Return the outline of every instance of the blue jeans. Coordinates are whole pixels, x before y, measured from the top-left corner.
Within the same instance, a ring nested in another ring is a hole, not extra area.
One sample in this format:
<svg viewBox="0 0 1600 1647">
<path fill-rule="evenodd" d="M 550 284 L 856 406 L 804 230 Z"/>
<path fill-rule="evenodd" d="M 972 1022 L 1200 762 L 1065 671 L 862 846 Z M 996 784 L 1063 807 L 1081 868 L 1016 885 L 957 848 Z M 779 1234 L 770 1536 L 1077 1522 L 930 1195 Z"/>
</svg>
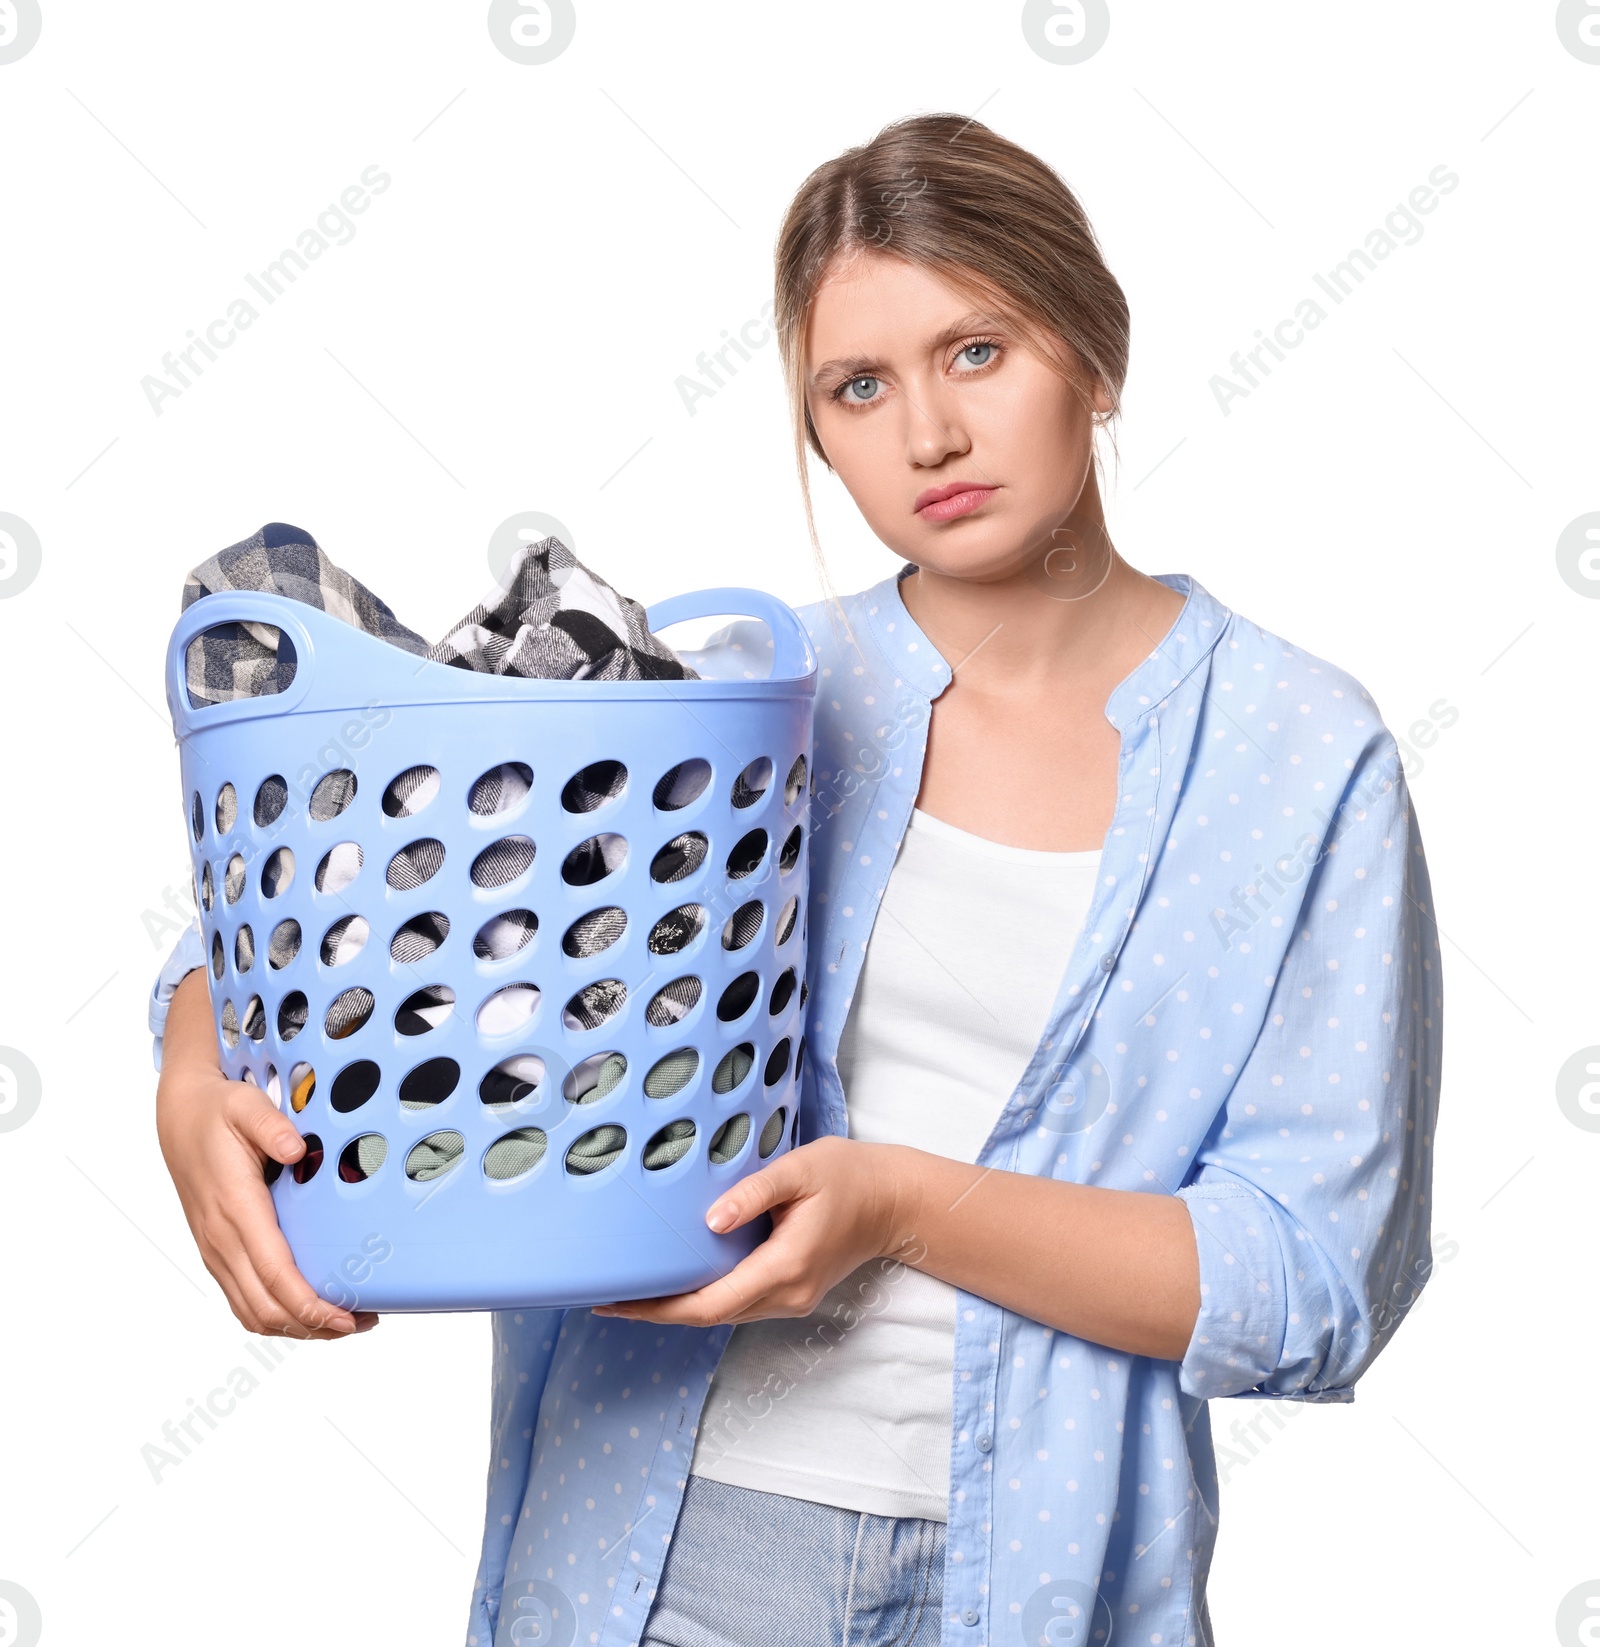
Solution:
<svg viewBox="0 0 1600 1647">
<path fill-rule="evenodd" d="M 937 1647 L 941 1632 L 945 1524 L 927 1519 L 885 1517 L 731 1485 L 691 1474 L 640 1647 Z"/>
</svg>

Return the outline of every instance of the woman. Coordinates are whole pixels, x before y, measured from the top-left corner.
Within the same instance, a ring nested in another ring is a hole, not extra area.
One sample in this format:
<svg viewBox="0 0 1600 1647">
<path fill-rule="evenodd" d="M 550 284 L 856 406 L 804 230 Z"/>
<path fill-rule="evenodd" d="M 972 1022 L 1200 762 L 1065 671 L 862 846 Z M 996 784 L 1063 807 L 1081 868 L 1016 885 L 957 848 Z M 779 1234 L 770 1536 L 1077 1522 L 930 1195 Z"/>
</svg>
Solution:
<svg viewBox="0 0 1600 1647">
<path fill-rule="evenodd" d="M 1127 363 L 1127 308 L 1076 200 L 1046 165 L 973 121 L 938 115 L 899 122 L 806 179 L 779 235 L 776 304 L 804 485 L 806 447 L 838 475 L 872 529 L 905 564 L 868 591 L 802 609 L 819 654 L 808 923 L 809 1021 L 799 1145 L 732 1189 L 707 1216 L 721 1230 L 770 1212 L 773 1234 L 720 1282 L 681 1297 L 498 1315 L 487 1531 L 467 1642 L 582 1641 L 674 1647 L 1213 1640 L 1204 1594 L 1218 1507 L 1206 1399 L 1236 1396 L 1345 1402 L 1424 1281 L 1440 1048 L 1439 959 L 1425 865 L 1394 742 L 1356 681 L 1236 616 L 1189 577 L 1135 572 L 1111 545 L 1095 473 L 1095 434 L 1117 414 Z M 295 1160 L 300 1136 L 258 1091 L 220 1079 L 204 983 L 180 952 L 157 994 L 171 1000 L 158 1109 L 162 1145 L 206 1263 L 249 1329 L 331 1338 L 372 1325 L 318 1299 L 291 1264 L 259 1177 L 263 1159 Z M 724 647 L 759 638 L 734 624 Z"/>
</svg>

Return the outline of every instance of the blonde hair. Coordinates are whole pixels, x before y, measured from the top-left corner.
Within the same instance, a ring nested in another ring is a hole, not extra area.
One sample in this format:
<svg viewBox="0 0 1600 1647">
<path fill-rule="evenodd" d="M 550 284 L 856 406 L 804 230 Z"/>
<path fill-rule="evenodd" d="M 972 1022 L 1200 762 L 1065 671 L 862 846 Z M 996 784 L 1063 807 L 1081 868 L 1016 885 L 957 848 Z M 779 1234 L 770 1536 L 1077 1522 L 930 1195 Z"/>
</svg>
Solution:
<svg viewBox="0 0 1600 1647">
<path fill-rule="evenodd" d="M 1108 426 L 1113 448 L 1129 354 L 1129 312 L 1124 292 L 1109 270 L 1082 206 L 1061 178 L 1039 158 L 970 117 L 940 113 L 901 118 L 816 169 L 804 180 L 784 216 L 775 251 L 774 319 L 789 397 L 802 498 L 821 583 L 831 607 L 843 615 L 828 577 L 812 509 L 807 454 L 812 451 L 830 469 L 807 405 L 804 351 L 809 316 L 822 276 L 836 255 L 875 251 L 936 271 L 953 286 L 1002 314 L 1037 344 L 1056 338 L 1067 345 L 1067 368 L 1048 346 L 1039 352 L 1064 374 L 1097 428 Z M 1098 414 L 1091 399 L 1096 382 L 1104 386 L 1113 409 Z"/>
</svg>

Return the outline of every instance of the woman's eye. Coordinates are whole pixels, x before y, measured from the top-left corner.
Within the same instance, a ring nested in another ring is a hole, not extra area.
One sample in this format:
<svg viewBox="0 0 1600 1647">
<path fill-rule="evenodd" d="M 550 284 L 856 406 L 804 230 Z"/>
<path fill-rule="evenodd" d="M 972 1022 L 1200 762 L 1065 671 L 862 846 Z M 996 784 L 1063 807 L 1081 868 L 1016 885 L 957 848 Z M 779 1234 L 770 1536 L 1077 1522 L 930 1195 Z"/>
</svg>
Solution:
<svg viewBox="0 0 1600 1647">
<path fill-rule="evenodd" d="M 877 378 L 869 376 L 862 376 L 851 379 L 845 386 L 845 397 L 855 400 L 866 401 L 872 399 L 880 382 Z"/>
<path fill-rule="evenodd" d="M 989 364 L 993 358 L 997 346 L 990 342 L 980 342 L 966 346 L 961 352 L 960 358 L 969 366 L 980 367 Z"/>
</svg>

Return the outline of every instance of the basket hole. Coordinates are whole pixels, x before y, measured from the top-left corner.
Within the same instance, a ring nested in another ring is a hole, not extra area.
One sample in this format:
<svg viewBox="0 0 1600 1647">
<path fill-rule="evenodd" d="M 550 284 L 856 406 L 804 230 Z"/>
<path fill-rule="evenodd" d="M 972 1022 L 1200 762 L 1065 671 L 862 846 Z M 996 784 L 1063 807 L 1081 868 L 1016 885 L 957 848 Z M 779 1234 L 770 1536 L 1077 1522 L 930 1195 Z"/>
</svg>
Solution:
<svg viewBox="0 0 1600 1647">
<path fill-rule="evenodd" d="M 745 947 L 755 938 L 761 927 L 765 911 L 764 906 L 758 899 L 741 904 L 730 916 L 724 926 L 722 934 L 722 947 L 731 951 Z"/>
<path fill-rule="evenodd" d="M 357 790 L 356 774 L 348 769 L 337 769 L 327 773 L 318 780 L 311 793 L 308 809 L 311 819 L 318 822 L 329 821 L 344 812 L 354 800 Z"/>
<path fill-rule="evenodd" d="M 386 881 L 389 887 L 396 890 L 409 890 L 424 884 L 436 875 L 444 863 L 445 849 L 439 839 L 423 838 L 407 844 L 394 854 L 387 868 Z"/>
<path fill-rule="evenodd" d="M 219 980 L 222 978 L 226 964 L 226 954 L 221 932 L 216 930 L 212 935 L 211 954 L 211 967 L 214 977 Z"/>
<path fill-rule="evenodd" d="M 431 911 L 411 918 L 400 926 L 391 939 L 390 950 L 392 960 L 401 964 L 413 964 L 427 958 L 440 948 L 448 935 L 450 928 L 449 918 L 443 912 Z"/>
<path fill-rule="evenodd" d="M 621 796 L 626 787 L 628 775 L 626 766 L 618 760 L 603 760 L 587 765 L 569 779 L 561 792 L 561 804 L 566 811 L 577 813 L 591 812 Z"/>
<path fill-rule="evenodd" d="M 380 1065 L 371 1060 L 362 1060 L 345 1067 L 333 1080 L 329 1095 L 330 1108 L 339 1113 L 349 1113 L 361 1107 L 376 1093 L 381 1081 Z"/>
<path fill-rule="evenodd" d="M 418 765 L 406 769 L 392 779 L 385 789 L 381 801 L 382 812 L 391 818 L 412 817 L 428 805 L 438 793 L 441 786 L 440 774 L 430 765 Z"/>
<path fill-rule="evenodd" d="M 807 770 L 807 757 L 802 753 L 794 761 L 785 780 L 784 795 L 784 805 L 792 805 L 801 793 L 805 785 Z"/>
<path fill-rule="evenodd" d="M 490 918 L 479 930 L 473 940 L 474 955 L 483 960 L 504 960 L 518 953 L 530 943 L 538 931 L 538 918 L 533 911 L 522 908 L 509 910 Z"/>
<path fill-rule="evenodd" d="M 627 855 L 627 841 L 620 834 L 606 833 L 590 837 L 573 848 L 564 859 L 561 872 L 563 880 L 569 885 L 582 886 L 594 884 L 622 867 Z"/>
<path fill-rule="evenodd" d="M 779 854 L 778 863 L 780 873 L 787 873 L 793 869 L 798 862 L 803 841 L 803 827 L 797 823 L 791 830 L 785 839 Z"/>
<path fill-rule="evenodd" d="M 225 1045 L 229 1049 L 236 1048 L 240 1040 L 238 1012 L 234 1003 L 230 998 L 224 1002 L 219 1018 L 220 1032 Z"/>
<path fill-rule="evenodd" d="M 627 1069 L 627 1059 L 621 1052 L 609 1051 L 589 1056 L 573 1067 L 563 1082 L 563 1095 L 570 1103 L 581 1104 L 593 1102 L 609 1094 L 622 1081 Z"/>
<path fill-rule="evenodd" d="M 315 1092 L 316 1080 L 314 1068 L 308 1063 L 301 1062 L 291 1069 L 289 1080 L 289 1095 L 290 1107 L 296 1114 L 305 1110 Z"/>
<path fill-rule="evenodd" d="M 694 758 L 671 767 L 657 782 L 652 793 L 653 804 L 657 810 L 666 811 L 679 810 L 689 805 L 705 791 L 711 779 L 711 766 L 702 758 Z"/>
<path fill-rule="evenodd" d="M 203 839 L 204 829 L 204 813 L 203 804 L 199 792 L 195 791 L 192 796 L 191 815 L 191 825 L 194 838 L 197 843 Z"/>
<path fill-rule="evenodd" d="M 502 838 L 483 849 L 474 860 L 470 873 L 473 884 L 482 889 L 492 889 L 506 885 L 522 876 L 534 862 L 537 848 L 531 838 L 519 835 Z"/>
<path fill-rule="evenodd" d="M 505 1181 L 519 1177 L 528 1172 L 542 1160 L 546 1152 L 548 1140 L 544 1131 L 536 1127 L 522 1127 L 507 1133 L 493 1143 L 486 1152 L 483 1161 L 484 1175 L 492 1180 Z"/>
<path fill-rule="evenodd" d="M 265 1010 L 260 996 L 252 995 L 246 1003 L 243 1011 L 241 1027 L 243 1034 L 249 1039 L 259 1043 L 265 1039 L 266 1027 Z"/>
<path fill-rule="evenodd" d="M 480 1083 L 479 1096 L 481 1102 L 492 1109 L 519 1102 L 538 1091 L 545 1077 L 546 1067 L 543 1058 L 532 1054 L 522 1054 L 504 1060 L 488 1072 Z"/>
<path fill-rule="evenodd" d="M 335 845 L 320 860 L 314 876 L 314 886 L 319 893 L 332 894 L 340 892 L 355 880 L 363 864 L 364 856 L 361 846 L 352 840 Z"/>
<path fill-rule="evenodd" d="M 705 835 L 696 830 L 678 835 L 661 847 L 652 860 L 650 872 L 652 879 L 659 883 L 672 883 L 686 878 L 701 867 L 708 853 L 709 843 Z"/>
<path fill-rule="evenodd" d="M 401 1036 L 414 1037 L 430 1032 L 451 1015 L 455 999 L 454 991 L 447 985 L 437 984 L 423 987 L 405 999 L 397 1010 L 395 1018 L 395 1029 Z"/>
<path fill-rule="evenodd" d="M 564 1007 L 561 1019 L 566 1028 L 577 1030 L 591 1030 L 599 1027 L 617 1015 L 626 1003 L 628 993 L 626 985 L 619 979 L 612 978 L 594 981 L 577 992 Z"/>
<path fill-rule="evenodd" d="M 721 1125 L 712 1138 L 708 1153 L 711 1161 L 720 1164 L 728 1162 L 736 1158 L 743 1149 L 750 1134 L 750 1116 L 744 1112 L 728 1118 Z"/>
<path fill-rule="evenodd" d="M 565 1160 L 566 1170 L 570 1173 L 581 1175 L 597 1173 L 618 1160 L 626 1146 L 626 1132 L 620 1125 L 607 1124 L 592 1129 L 574 1142 L 568 1149 Z"/>
<path fill-rule="evenodd" d="M 800 1118 L 800 1111 L 797 1105 L 790 1129 L 790 1142 L 791 1148 L 798 1146 L 798 1134 Z"/>
<path fill-rule="evenodd" d="M 763 1084 L 769 1087 L 777 1085 L 788 1072 L 791 1044 L 789 1037 L 784 1037 L 773 1048 L 767 1060 L 763 1074 Z"/>
<path fill-rule="evenodd" d="M 791 896 L 783 906 L 778 919 L 775 937 L 775 947 L 782 947 L 788 940 L 795 928 L 798 911 L 798 896 Z"/>
<path fill-rule="evenodd" d="M 806 1041 L 803 1034 L 798 1045 L 795 1062 L 795 1078 L 798 1083 L 803 1067 L 806 1047 Z"/>
<path fill-rule="evenodd" d="M 261 884 L 263 897 L 270 900 L 287 892 L 293 881 L 295 870 L 295 861 L 293 851 L 286 847 L 279 847 L 268 856 L 262 869 Z"/>
<path fill-rule="evenodd" d="M 410 1110 L 424 1110 L 441 1103 L 453 1093 L 460 1080 L 460 1066 L 455 1060 L 447 1057 L 438 1057 L 426 1061 L 412 1069 L 401 1081 L 398 1091 L 400 1107 Z"/>
<path fill-rule="evenodd" d="M 406 1156 L 405 1175 L 414 1181 L 425 1181 L 441 1176 L 457 1164 L 463 1155 L 465 1144 L 462 1134 L 453 1130 L 443 1130 L 431 1134 L 418 1142 Z"/>
<path fill-rule="evenodd" d="M 787 1113 L 787 1106 L 780 1106 L 769 1118 L 763 1128 L 758 1144 L 758 1155 L 764 1159 L 773 1154 L 782 1140 Z"/>
<path fill-rule="evenodd" d="M 291 1170 L 294 1181 L 298 1184 L 305 1184 L 315 1177 L 322 1163 L 324 1150 L 321 1137 L 313 1132 L 304 1135 L 305 1153 L 292 1165 Z"/>
<path fill-rule="evenodd" d="M 601 952 L 615 944 L 623 935 L 627 922 L 626 914 L 620 907 L 608 906 L 591 911 L 574 921 L 562 938 L 562 951 L 572 958 L 584 958 Z"/>
<path fill-rule="evenodd" d="M 234 947 L 234 962 L 236 971 L 242 974 L 250 971 L 253 966 L 255 955 L 253 931 L 249 924 L 242 924 L 236 933 Z"/>
<path fill-rule="evenodd" d="M 268 828 L 277 821 L 285 809 L 288 797 L 288 786 L 282 775 L 274 774 L 265 779 L 259 787 L 254 798 L 252 811 L 255 824 L 261 828 Z"/>
<path fill-rule="evenodd" d="M 347 1182 L 361 1182 L 374 1175 L 383 1165 L 387 1157 L 387 1141 L 379 1134 L 366 1134 L 351 1140 L 341 1153 L 338 1165 L 338 1173 L 341 1180 Z"/>
<path fill-rule="evenodd" d="M 760 867 L 770 841 L 766 829 L 756 829 L 750 831 L 737 842 L 728 856 L 726 870 L 728 880 L 743 878 L 755 872 Z"/>
<path fill-rule="evenodd" d="M 359 1031 L 369 1020 L 375 1007 L 375 999 L 371 991 L 361 986 L 342 991 L 331 1003 L 325 1016 L 324 1029 L 329 1039 L 343 1039 Z"/>
<path fill-rule="evenodd" d="M 734 1091 L 745 1081 L 754 1065 L 755 1059 L 755 1050 L 752 1043 L 741 1043 L 729 1051 L 719 1062 L 714 1072 L 712 1084 L 714 1093 L 721 1095 Z"/>
<path fill-rule="evenodd" d="M 645 1010 L 645 1021 L 654 1027 L 666 1027 L 682 1021 L 694 1008 L 702 995 L 702 983 L 698 977 L 685 976 L 669 982 L 652 997 Z"/>
<path fill-rule="evenodd" d="M 322 939 L 319 958 L 326 967 L 337 967 L 346 964 L 355 959 L 364 949 L 370 936 L 370 926 L 364 917 L 357 915 L 344 916 L 332 924 Z"/>
<path fill-rule="evenodd" d="M 808 993 L 808 984 L 803 978 L 800 985 L 799 1004 L 803 1009 L 805 1005 Z"/>
<path fill-rule="evenodd" d="M 468 800 L 469 810 L 477 816 L 493 816 L 509 812 L 520 806 L 529 796 L 533 779 L 532 769 L 523 762 L 509 762 L 492 767 L 475 780 L 469 792 Z"/>
<path fill-rule="evenodd" d="M 743 1017 L 759 996 L 761 980 L 757 972 L 751 971 L 739 975 L 724 990 L 717 1004 L 717 1015 L 720 1021 L 731 1022 Z"/>
<path fill-rule="evenodd" d="M 243 893 L 246 882 L 246 866 L 242 855 L 235 853 L 229 859 L 225 869 L 223 886 L 225 901 L 231 905 L 237 903 Z"/>
<path fill-rule="evenodd" d="M 304 1028 L 308 1017 L 308 1004 L 306 995 L 300 991 L 293 991 L 286 995 L 280 1003 L 277 1019 L 278 1038 L 284 1042 L 292 1041 Z"/>
<path fill-rule="evenodd" d="M 225 782 L 218 793 L 215 805 L 215 819 L 218 836 L 226 835 L 233 829 L 237 820 L 238 806 L 235 786 L 230 782 Z"/>
<path fill-rule="evenodd" d="M 540 989 L 529 983 L 516 983 L 504 987 L 490 995 L 478 1009 L 475 1022 L 479 1033 L 486 1036 L 500 1036 L 514 1033 L 528 1024 L 536 1013 L 541 997 Z"/>
<path fill-rule="evenodd" d="M 275 970 L 280 970 L 290 964 L 298 955 L 302 940 L 301 928 L 297 920 L 286 919 L 275 926 L 269 938 L 268 953 L 269 966 Z"/>
<path fill-rule="evenodd" d="M 655 1099 L 665 1099 L 676 1095 L 691 1081 L 699 1066 L 700 1056 L 697 1050 L 691 1047 L 670 1053 L 657 1061 L 645 1076 L 643 1087 L 646 1096 Z"/>
<path fill-rule="evenodd" d="M 213 877 L 210 862 L 203 864 L 201 880 L 200 895 L 201 902 L 204 912 L 209 913 L 213 910 L 215 898 Z"/>
<path fill-rule="evenodd" d="M 758 802 L 770 787 L 773 774 L 773 764 L 770 758 L 762 756 L 751 762 L 738 775 L 734 781 L 730 797 L 732 806 L 736 809 L 746 808 Z"/>
<path fill-rule="evenodd" d="M 645 1146 L 642 1157 L 643 1166 L 648 1170 L 660 1170 L 673 1164 L 688 1154 L 693 1146 L 697 1130 L 694 1121 L 687 1117 L 680 1117 L 668 1122 L 654 1133 Z"/>
<path fill-rule="evenodd" d="M 769 1001 L 769 1015 L 776 1016 L 785 1010 L 794 994 L 797 980 L 794 967 L 789 967 L 781 974 L 774 984 Z"/>
<path fill-rule="evenodd" d="M 670 955 L 679 953 L 691 945 L 704 929 L 706 918 L 706 910 L 698 904 L 687 904 L 674 909 L 658 919 L 648 935 L 647 948 L 653 954 Z"/>
<path fill-rule="evenodd" d="M 266 1070 L 266 1079 L 264 1089 L 270 1099 L 277 1108 L 281 1110 L 283 1106 L 283 1097 L 281 1081 L 276 1066 L 269 1063 Z"/>
</svg>

